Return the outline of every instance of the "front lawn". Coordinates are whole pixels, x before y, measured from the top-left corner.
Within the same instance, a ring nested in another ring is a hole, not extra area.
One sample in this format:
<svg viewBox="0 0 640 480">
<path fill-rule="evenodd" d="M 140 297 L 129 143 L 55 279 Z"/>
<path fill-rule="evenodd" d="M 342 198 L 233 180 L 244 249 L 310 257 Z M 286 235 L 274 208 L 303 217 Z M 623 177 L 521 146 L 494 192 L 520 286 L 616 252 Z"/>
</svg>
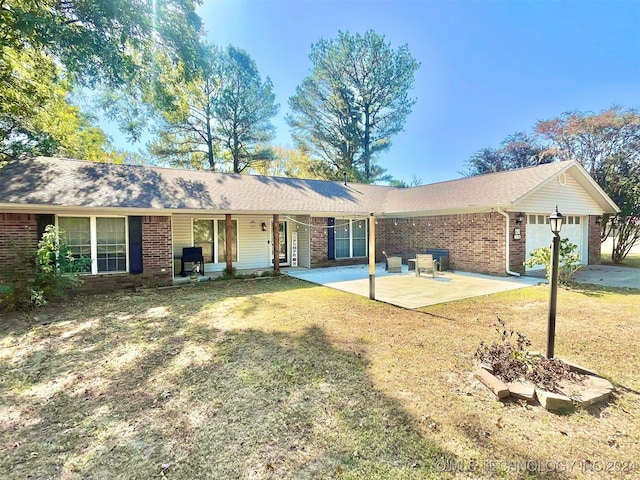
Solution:
<svg viewBox="0 0 640 480">
<path fill-rule="evenodd" d="M 534 349 L 545 350 L 547 289 L 541 286 L 410 311 L 285 277 L 244 282 L 216 282 L 171 289 L 77 297 L 64 306 L 50 306 L 28 318 L 22 315 L 0 316 L 0 478 L 173 478 L 177 479 L 294 478 L 441 478 L 445 470 L 474 467 L 473 461 L 483 462 L 480 476 L 526 476 L 522 469 L 537 470 L 540 477 L 577 478 L 602 475 L 598 468 L 614 470 L 609 478 L 623 477 L 622 469 L 640 468 L 640 391 L 638 338 L 640 333 L 640 290 L 561 290 L 559 295 L 556 354 L 599 370 L 618 386 L 613 402 L 563 416 L 518 403 L 499 403 L 471 377 L 473 354 L 480 340 L 493 340 L 496 315 L 531 338 Z"/>
</svg>

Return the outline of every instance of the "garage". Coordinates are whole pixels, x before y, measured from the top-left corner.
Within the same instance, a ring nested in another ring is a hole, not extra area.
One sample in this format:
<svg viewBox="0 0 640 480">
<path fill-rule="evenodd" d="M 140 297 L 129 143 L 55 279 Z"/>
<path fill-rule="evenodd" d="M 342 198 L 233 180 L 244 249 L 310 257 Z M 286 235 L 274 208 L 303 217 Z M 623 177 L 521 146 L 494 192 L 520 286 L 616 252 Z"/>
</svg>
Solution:
<svg viewBox="0 0 640 480">
<path fill-rule="evenodd" d="M 582 264 L 588 264 L 588 217 L 577 215 L 564 215 L 563 223 L 560 235 L 578 246 L 578 250 Z M 551 246 L 552 236 L 549 224 L 548 215 L 544 214 L 527 214 L 526 239 L 526 260 L 530 257 L 531 252 L 538 248 Z M 543 265 L 532 268 L 526 268 L 526 271 L 539 270 L 544 269 Z"/>
</svg>

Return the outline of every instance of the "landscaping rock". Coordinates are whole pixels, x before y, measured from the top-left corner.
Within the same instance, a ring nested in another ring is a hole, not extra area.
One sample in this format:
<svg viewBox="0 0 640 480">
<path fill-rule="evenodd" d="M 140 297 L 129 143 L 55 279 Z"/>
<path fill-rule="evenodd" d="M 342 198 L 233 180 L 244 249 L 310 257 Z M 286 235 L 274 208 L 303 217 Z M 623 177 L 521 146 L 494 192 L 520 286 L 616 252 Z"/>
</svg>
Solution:
<svg viewBox="0 0 640 480">
<path fill-rule="evenodd" d="M 598 376 L 598 374 L 595 370 L 589 369 L 564 359 L 560 359 L 569 367 L 570 371 L 580 374 L 594 376 Z"/>
<path fill-rule="evenodd" d="M 535 387 L 533 384 L 526 382 L 514 382 L 509 385 L 509 391 L 511 396 L 515 398 L 526 400 L 528 402 L 534 401 L 535 397 Z"/>
<path fill-rule="evenodd" d="M 570 397 L 576 403 L 583 407 L 587 407 L 592 405 L 609 399 L 614 388 L 612 384 L 607 380 L 603 378 L 595 376 L 585 376 L 581 384 L 565 381 L 560 382 L 559 387 L 563 394 Z"/>
<path fill-rule="evenodd" d="M 562 394 L 550 392 L 540 389 L 536 389 L 536 396 L 539 402 L 545 409 L 554 411 L 565 410 L 571 410 L 575 407 L 572 399 Z"/>
<path fill-rule="evenodd" d="M 494 373 L 493 367 L 490 363 L 486 362 L 482 362 L 480 365 L 480 367 L 492 374 Z"/>
<path fill-rule="evenodd" d="M 474 372 L 474 376 L 477 378 L 488 388 L 500 399 L 506 398 L 510 395 L 508 387 L 499 379 L 493 375 L 483 368 L 479 368 Z"/>
</svg>

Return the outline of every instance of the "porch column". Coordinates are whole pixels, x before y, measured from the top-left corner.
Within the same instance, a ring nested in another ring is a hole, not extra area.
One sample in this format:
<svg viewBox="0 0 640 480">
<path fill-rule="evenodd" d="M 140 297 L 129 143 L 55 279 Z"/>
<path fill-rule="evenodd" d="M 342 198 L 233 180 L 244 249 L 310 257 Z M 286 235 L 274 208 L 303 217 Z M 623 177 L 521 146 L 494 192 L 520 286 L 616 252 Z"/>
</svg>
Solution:
<svg viewBox="0 0 640 480">
<path fill-rule="evenodd" d="M 369 297 L 371 300 L 375 300 L 375 265 L 376 245 L 375 236 L 376 238 L 375 227 L 375 217 L 372 213 L 369 218 L 369 240 L 368 244 L 369 252 Z"/>
<path fill-rule="evenodd" d="M 232 249 L 233 235 L 233 227 L 231 214 L 225 214 L 225 247 L 226 269 L 227 273 L 231 275 L 233 267 L 232 265 L 233 259 Z"/>
<path fill-rule="evenodd" d="M 274 272 L 278 273 L 280 272 L 279 251 L 279 215 L 274 213 L 273 218 L 273 236 L 272 240 L 273 248 L 273 264 Z"/>
</svg>

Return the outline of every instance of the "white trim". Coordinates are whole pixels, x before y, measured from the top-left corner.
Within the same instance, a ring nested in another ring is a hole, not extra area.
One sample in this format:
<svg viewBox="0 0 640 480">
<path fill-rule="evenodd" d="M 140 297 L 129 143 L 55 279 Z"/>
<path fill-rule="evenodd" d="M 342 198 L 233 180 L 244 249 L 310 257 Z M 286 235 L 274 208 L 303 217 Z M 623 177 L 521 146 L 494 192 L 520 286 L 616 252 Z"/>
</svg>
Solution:
<svg viewBox="0 0 640 480">
<path fill-rule="evenodd" d="M 349 230 L 349 257 L 337 257 L 337 251 L 336 242 L 337 238 L 334 233 L 334 244 L 335 260 L 340 260 L 358 258 L 367 258 L 368 254 L 368 238 L 367 219 L 348 219 Z M 365 254 L 363 255 L 354 256 L 353 251 L 354 236 L 353 235 L 354 229 L 353 222 L 363 222 L 364 224 L 363 228 L 364 232 Z M 334 228 L 341 227 L 347 225 L 346 222 L 339 225 L 334 225 Z M 341 219 L 333 217 L 335 218 L 335 223 L 337 224 L 339 220 L 345 221 L 346 219 L 343 218 Z M 339 239 L 342 240 L 347 240 L 345 239 Z"/>
<path fill-rule="evenodd" d="M 62 217 L 67 218 L 71 217 L 76 218 L 88 218 L 90 221 L 90 245 L 91 267 L 91 272 L 86 272 L 86 274 L 95 275 L 104 275 L 128 273 L 130 272 L 130 251 L 128 225 L 128 217 L 119 215 L 93 215 L 71 214 L 55 214 L 55 224 L 59 229 L 59 218 Z M 99 218 L 120 218 L 124 220 L 125 252 L 125 270 L 99 272 L 98 270 L 97 219 Z"/>
<path fill-rule="evenodd" d="M 190 217 L 191 224 L 190 233 L 191 238 L 190 243 L 193 247 L 195 245 L 194 228 L 194 221 L 213 221 L 213 247 L 212 258 L 213 262 L 205 262 L 205 265 L 222 265 L 226 264 L 226 260 L 222 262 L 218 261 L 219 252 L 218 237 L 219 232 L 218 225 L 218 221 L 224 221 L 226 220 L 225 216 L 215 215 L 203 215 L 205 216 Z M 240 227 L 239 218 L 232 216 L 231 221 L 236 223 L 236 260 L 232 260 L 232 264 L 241 262 L 240 245 Z"/>
</svg>

